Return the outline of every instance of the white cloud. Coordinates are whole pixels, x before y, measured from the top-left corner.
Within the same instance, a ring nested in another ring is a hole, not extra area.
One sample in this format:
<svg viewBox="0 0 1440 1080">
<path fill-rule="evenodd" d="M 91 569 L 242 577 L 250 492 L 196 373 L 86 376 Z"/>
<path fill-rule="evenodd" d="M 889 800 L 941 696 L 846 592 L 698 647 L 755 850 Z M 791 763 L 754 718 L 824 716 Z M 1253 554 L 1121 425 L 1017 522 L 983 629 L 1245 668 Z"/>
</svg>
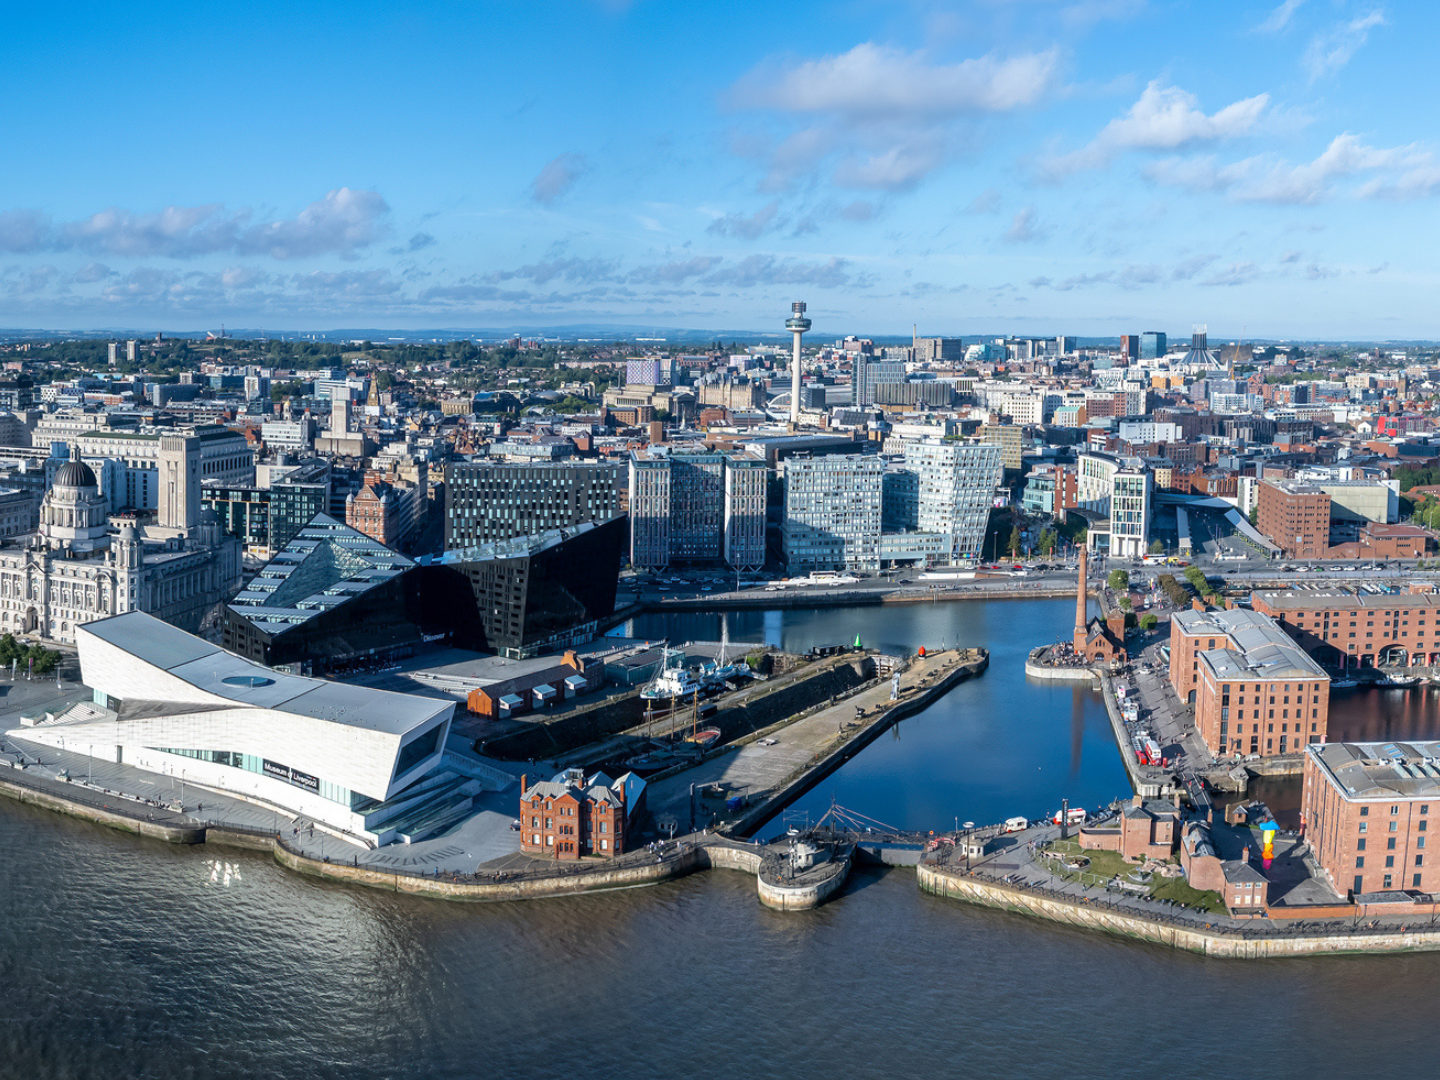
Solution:
<svg viewBox="0 0 1440 1080">
<path fill-rule="evenodd" d="M 1006 232 L 1004 237 L 1007 242 L 1014 243 L 1023 243 L 1037 240 L 1045 236 L 1045 230 L 1037 224 L 1036 212 L 1033 206 L 1027 206 L 1016 214 Z"/>
<path fill-rule="evenodd" d="M 1051 89 L 1058 75 L 1058 54 L 1054 49 L 1004 59 L 991 55 L 948 64 L 931 64 L 923 54 L 864 42 L 845 53 L 781 67 L 774 65 L 756 69 L 739 81 L 731 94 L 740 106 L 798 113 L 834 114 L 854 119 L 901 116 L 914 117 L 948 116 L 963 113 L 1005 112 L 1036 103 Z"/>
<path fill-rule="evenodd" d="M 1356 197 L 1413 198 L 1428 196 L 1440 187 L 1440 168 L 1432 154 L 1413 145 L 1393 148 L 1373 148 L 1347 132 L 1335 137 L 1316 159 L 1298 164 L 1259 155 L 1221 166 L 1213 156 L 1163 159 L 1146 168 L 1146 176 L 1158 184 L 1192 190 L 1223 191 L 1234 201 L 1307 206 L 1335 196 L 1338 180 L 1376 171 L 1384 173 L 1352 191 Z"/>
<path fill-rule="evenodd" d="M 1253 129 L 1269 102 L 1269 95 L 1264 93 L 1237 101 L 1208 116 L 1198 105 L 1198 98 L 1186 91 L 1152 80 L 1125 115 L 1110 121 L 1090 144 L 1080 150 L 1042 163 L 1041 173 L 1052 180 L 1084 169 L 1105 167 L 1119 153 L 1126 150 L 1171 150 L 1196 143 L 1217 142 L 1245 135 Z"/>
<path fill-rule="evenodd" d="M 1266 33 L 1274 33 L 1283 30 L 1290 22 L 1297 9 L 1302 6 L 1305 0 L 1284 0 L 1270 15 L 1267 19 L 1255 28 L 1257 32 Z"/>
<path fill-rule="evenodd" d="M 226 211 L 220 204 L 166 207 L 153 213 L 137 213 L 113 207 L 72 222 L 56 225 L 36 211 L 0 212 L 0 250 L 16 252 L 67 251 L 122 257 L 164 257 L 180 259 L 224 252 L 267 255 L 279 260 L 333 254 L 349 258 L 387 234 L 388 207 L 379 193 L 341 187 L 306 207 L 294 218 L 252 224 L 253 210 Z"/>
<path fill-rule="evenodd" d="M 532 198 L 546 207 L 552 205 L 571 189 L 588 168 L 588 161 L 582 153 L 563 153 L 548 162 L 532 183 Z"/>
<path fill-rule="evenodd" d="M 962 142 L 956 134 L 985 116 L 1012 112 L 1036 104 L 1053 92 L 1059 79 L 1060 57 L 1055 49 L 1003 57 L 992 55 L 940 63 L 929 54 L 865 42 L 841 54 L 801 62 L 773 60 L 756 67 L 737 81 L 727 97 L 733 107 L 790 117 L 800 126 L 784 136 L 774 150 L 761 150 L 753 137 L 734 137 L 731 142 L 743 156 L 768 156 L 769 172 L 760 183 L 761 190 L 784 190 L 801 177 L 825 170 L 835 161 L 831 180 L 840 187 L 892 191 L 910 190 L 947 161 Z"/>
<path fill-rule="evenodd" d="M 835 181 L 842 186 L 875 190 L 900 191 L 911 189 L 940 164 L 944 156 L 943 148 L 936 142 L 927 143 L 920 140 L 914 140 L 905 145 L 893 146 L 880 153 L 861 158 L 853 156 L 841 161 L 835 173 Z"/>
<path fill-rule="evenodd" d="M 1339 71 L 1367 41 L 1369 31 L 1377 26 L 1387 25 L 1383 13 L 1379 9 L 1337 25 L 1324 33 L 1318 34 L 1312 39 L 1302 58 L 1302 62 L 1309 74 L 1312 82 Z"/>
<path fill-rule="evenodd" d="M 773 200 L 749 216 L 737 213 L 722 215 L 711 222 L 706 231 L 714 234 L 748 240 L 755 240 L 775 221 L 779 207 L 779 200 Z"/>
</svg>

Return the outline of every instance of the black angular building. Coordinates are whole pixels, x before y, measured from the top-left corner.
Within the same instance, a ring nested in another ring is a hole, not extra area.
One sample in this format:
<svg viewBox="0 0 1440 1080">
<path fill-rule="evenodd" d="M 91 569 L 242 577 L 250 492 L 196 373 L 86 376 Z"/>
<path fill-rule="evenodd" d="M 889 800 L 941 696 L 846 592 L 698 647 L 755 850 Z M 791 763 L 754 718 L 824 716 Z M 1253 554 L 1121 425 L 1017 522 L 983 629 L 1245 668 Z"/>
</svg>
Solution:
<svg viewBox="0 0 1440 1080">
<path fill-rule="evenodd" d="M 419 568 L 433 578 L 425 586 L 427 593 L 433 589 L 447 604 L 456 605 L 453 574 L 464 581 L 474 606 L 469 614 L 452 610 L 448 618 L 458 618 L 456 645 L 521 659 L 587 641 L 597 634 L 599 621 L 613 614 L 620 566 L 627 540 L 625 515 L 617 514 L 599 523 L 586 522 L 570 528 L 447 552 L 437 561 Z"/>
</svg>

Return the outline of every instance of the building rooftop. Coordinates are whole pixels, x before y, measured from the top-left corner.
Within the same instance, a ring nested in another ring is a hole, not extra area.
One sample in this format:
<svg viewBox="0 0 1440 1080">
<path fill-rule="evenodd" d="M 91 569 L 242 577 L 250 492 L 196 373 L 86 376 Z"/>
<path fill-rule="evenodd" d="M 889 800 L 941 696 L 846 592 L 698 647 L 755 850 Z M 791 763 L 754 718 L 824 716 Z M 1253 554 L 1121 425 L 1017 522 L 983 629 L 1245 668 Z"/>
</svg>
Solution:
<svg viewBox="0 0 1440 1080">
<path fill-rule="evenodd" d="M 1440 607 L 1440 593 L 1373 593 L 1349 589 L 1335 588 L 1322 591 L 1258 591 L 1252 596 L 1276 611 L 1313 611 L 1354 607 L 1375 609 L 1404 608 L 1429 608 Z"/>
<path fill-rule="evenodd" d="M 1414 799 L 1440 800 L 1440 742 L 1341 743 L 1313 744 L 1305 748 L 1319 766 L 1320 774 L 1336 786 L 1344 798 L 1357 800 Z"/>
<path fill-rule="evenodd" d="M 408 571 L 415 563 L 368 536 L 323 513 L 318 515 L 289 542 L 236 596 L 229 606 L 258 628 L 273 633 L 304 622 Z"/>
<path fill-rule="evenodd" d="M 1226 636 L 1235 647 L 1219 647 L 1201 653 L 1198 658 L 1205 662 L 1216 679 L 1242 679 L 1328 678 L 1326 673 L 1271 617 L 1248 609 L 1236 608 L 1228 610 L 1177 612 L 1172 618 L 1187 635 L 1200 636 L 1210 633 Z"/>
<path fill-rule="evenodd" d="M 447 550 L 440 556 L 422 558 L 420 563 L 428 565 L 432 562 L 444 565 L 488 560 L 532 557 L 585 533 L 612 523 L 625 515 L 615 515 L 603 521 L 580 523 L 576 525 L 527 536 L 515 537 L 474 546 Z"/>
<path fill-rule="evenodd" d="M 288 674 L 248 661 L 144 613 L 131 612 L 84 624 L 78 632 L 97 638 L 186 683 L 221 707 L 227 702 L 252 708 L 276 710 L 399 736 L 429 720 L 448 706 L 435 700 Z M 121 710 L 126 719 L 151 711 L 148 703 L 142 699 L 127 701 Z M 185 702 L 191 708 L 204 697 Z"/>
</svg>

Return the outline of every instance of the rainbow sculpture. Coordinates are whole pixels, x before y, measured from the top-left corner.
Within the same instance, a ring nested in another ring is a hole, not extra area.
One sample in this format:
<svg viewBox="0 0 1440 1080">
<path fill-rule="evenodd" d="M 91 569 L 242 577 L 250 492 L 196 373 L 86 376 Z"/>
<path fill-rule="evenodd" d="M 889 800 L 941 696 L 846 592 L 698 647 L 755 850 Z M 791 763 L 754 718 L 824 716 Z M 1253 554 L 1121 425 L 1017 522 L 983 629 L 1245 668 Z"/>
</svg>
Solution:
<svg viewBox="0 0 1440 1080">
<path fill-rule="evenodd" d="M 1260 824 L 1263 845 L 1262 852 L 1262 866 L 1266 871 L 1270 869 L 1274 853 L 1274 840 L 1279 827 L 1273 819 Z"/>
</svg>

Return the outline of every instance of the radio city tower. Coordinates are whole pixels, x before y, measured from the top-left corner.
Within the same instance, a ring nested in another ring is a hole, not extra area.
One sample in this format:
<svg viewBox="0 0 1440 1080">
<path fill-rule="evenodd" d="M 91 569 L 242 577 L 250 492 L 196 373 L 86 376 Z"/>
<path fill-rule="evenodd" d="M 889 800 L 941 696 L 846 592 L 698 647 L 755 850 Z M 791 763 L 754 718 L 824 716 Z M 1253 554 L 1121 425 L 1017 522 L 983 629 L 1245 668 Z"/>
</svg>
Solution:
<svg viewBox="0 0 1440 1080">
<path fill-rule="evenodd" d="M 792 302 L 792 316 L 786 322 L 785 327 L 793 334 L 792 379 L 790 414 L 790 426 L 792 430 L 798 428 L 801 391 L 801 343 L 802 335 L 811 328 L 811 320 L 805 316 L 806 306 L 805 302 Z"/>
</svg>

